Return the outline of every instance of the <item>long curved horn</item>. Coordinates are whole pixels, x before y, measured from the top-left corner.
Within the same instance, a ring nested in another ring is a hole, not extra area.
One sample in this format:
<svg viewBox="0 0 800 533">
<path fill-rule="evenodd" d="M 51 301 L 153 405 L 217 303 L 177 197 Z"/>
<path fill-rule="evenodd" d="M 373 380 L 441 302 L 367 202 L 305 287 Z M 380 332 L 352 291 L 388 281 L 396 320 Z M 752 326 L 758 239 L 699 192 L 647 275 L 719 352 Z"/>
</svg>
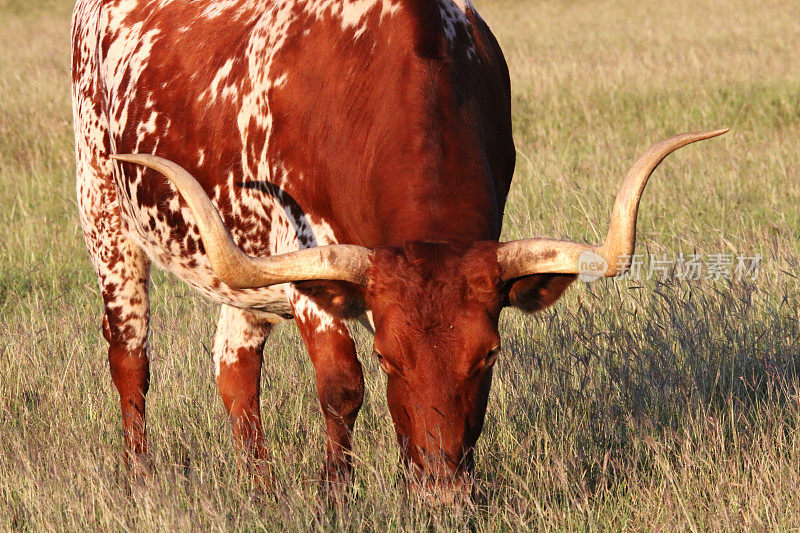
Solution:
<svg viewBox="0 0 800 533">
<path fill-rule="evenodd" d="M 215 274 L 227 285 L 236 289 L 259 288 L 282 283 L 309 280 L 340 280 L 365 285 L 367 281 L 366 274 L 371 264 L 372 253 L 368 248 L 352 245 L 333 245 L 310 248 L 275 256 L 261 257 L 249 256 L 237 246 L 216 209 L 202 187 L 191 174 L 175 163 L 153 155 L 143 154 L 120 154 L 110 156 L 118 160 L 139 164 L 157 171 L 169 179 L 185 199 L 195 218 L 208 257 Z"/>
<path fill-rule="evenodd" d="M 649 178 L 658 165 L 672 152 L 691 143 L 712 138 L 726 133 L 729 129 L 680 134 L 652 146 L 633 165 L 623 183 L 612 212 L 608 234 L 603 246 L 592 246 L 572 242 L 538 238 L 513 241 L 501 245 L 498 251 L 498 259 L 503 276 L 506 280 L 539 273 L 586 274 L 598 277 L 611 277 L 625 273 L 630 266 L 627 260 L 632 256 L 635 246 L 637 217 L 640 199 Z"/>
</svg>

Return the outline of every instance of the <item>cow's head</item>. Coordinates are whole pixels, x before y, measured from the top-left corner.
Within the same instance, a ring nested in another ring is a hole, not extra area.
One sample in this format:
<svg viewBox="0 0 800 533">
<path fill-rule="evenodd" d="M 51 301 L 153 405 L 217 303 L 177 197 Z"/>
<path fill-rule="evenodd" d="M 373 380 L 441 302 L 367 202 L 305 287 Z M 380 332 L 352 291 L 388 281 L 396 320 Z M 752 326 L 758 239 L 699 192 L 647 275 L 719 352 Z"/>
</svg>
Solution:
<svg viewBox="0 0 800 533">
<path fill-rule="evenodd" d="M 446 243 L 410 243 L 401 248 L 369 249 L 352 245 L 335 245 L 312 248 L 277 256 L 250 257 L 237 246 L 201 186 L 178 165 L 152 155 L 130 155 L 114 157 L 148 166 L 165 174 L 179 190 L 194 213 L 211 265 L 220 279 L 233 288 L 254 288 L 290 282 L 314 286 L 315 295 L 323 301 L 330 292 L 329 308 L 344 315 L 370 310 L 375 326 L 374 353 L 388 378 L 387 398 L 399 441 L 408 464 L 423 478 L 449 487 L 462 486 L 473 465 L 472 449 L 482 429 L 494 364 L 500 352 L 499 313 L 504 306 L 515 306 L 531 313 L 555 302 L 578 275 L 613 277 L 627 270 L 626 260 L 633 254 L 639 200 L 651 173 L 669 153 L 690 143 L 720 135 L 727 130 L 678 135 L 652 147 L 633 165 L 617 197 L 606 242 L 600 246 L 538 238 L 510 242 Z M 330 282 L 357 287 L 357 291 L 325 291 Z"/>
</svg>

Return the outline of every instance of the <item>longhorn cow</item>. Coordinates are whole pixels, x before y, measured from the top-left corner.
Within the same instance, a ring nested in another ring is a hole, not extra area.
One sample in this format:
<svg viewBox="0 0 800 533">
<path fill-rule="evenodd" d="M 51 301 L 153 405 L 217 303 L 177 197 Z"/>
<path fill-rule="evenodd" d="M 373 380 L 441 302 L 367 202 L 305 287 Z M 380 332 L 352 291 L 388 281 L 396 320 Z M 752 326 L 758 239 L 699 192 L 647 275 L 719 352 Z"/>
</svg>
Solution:
<svg viewBox="0 0 800 533">
<path fill-rule="evenodd" d="M 494 364 L 500 354 L 499 314 L 509 305 L 532 313 L 554 303 L 577 277 L 585 253 L 601 261 L 600 275 L 615 276 L 626 270 L 623 258 L 633 253 L 638 202 L 650 174 L 669 153 L 689 143 L 717 136 L 726 130 L 679 135 L 652 147 L 635 163 L 617 196 L 606 241 L 601 247 L 541 238 L 499 243 L 505 203 L 515 164 L 508 69 L 498 43 L 469 0 L 78 0 L 73 17 L 73 98 L 80 219 L 104 300 L 103 333 L 106 339 L 112 379 L 120 396 L 127 462 L 146 454 L 145 399 L 149 384 L 148 283 L 150 265 L 155 262 L 222 306 L 213 351 L 217 384 L 238 442 L 256 463 L 267 457 L 259 412 L 259 384 L 264 344 L 274 324 L 293 317 L 310 354 L 327 431 L 326 479 L 343 482 L 352 470 L 351 435 L 364 394 L 363 372 L 345 321 L 366 316 L 374 327 L 374 353 L 387 377 L 387 400 L 405 462 L 422 477 L 454 490 L 466 486 L 474 465 L 473 450 L 483 425 Z"/>
</svg>

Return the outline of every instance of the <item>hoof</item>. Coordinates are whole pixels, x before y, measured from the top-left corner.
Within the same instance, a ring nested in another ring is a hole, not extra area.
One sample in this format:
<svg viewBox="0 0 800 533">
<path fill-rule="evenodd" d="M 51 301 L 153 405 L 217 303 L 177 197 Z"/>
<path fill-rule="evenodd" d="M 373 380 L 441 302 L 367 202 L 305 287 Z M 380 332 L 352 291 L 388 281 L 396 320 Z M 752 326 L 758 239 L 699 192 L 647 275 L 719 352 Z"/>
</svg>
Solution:
<svg viewBox="0 0 800 533">
<path fill-rule="evenodd" d="M 322 469 L 320 480 L 320 489 L 321 496 L 327 500 L 327 504 L 328 508 L 345 509 L 352 493 L 353 478 L 352 468 L 329 465 Z"/>
<path fill-rule="evenodd" d="M 151 457 L 146 453 L 126 453 L 124 459 L 129 478 L 136 481 L 145 481 L 151 479 L 155 474 L 155 468 Z"/>
</svg>

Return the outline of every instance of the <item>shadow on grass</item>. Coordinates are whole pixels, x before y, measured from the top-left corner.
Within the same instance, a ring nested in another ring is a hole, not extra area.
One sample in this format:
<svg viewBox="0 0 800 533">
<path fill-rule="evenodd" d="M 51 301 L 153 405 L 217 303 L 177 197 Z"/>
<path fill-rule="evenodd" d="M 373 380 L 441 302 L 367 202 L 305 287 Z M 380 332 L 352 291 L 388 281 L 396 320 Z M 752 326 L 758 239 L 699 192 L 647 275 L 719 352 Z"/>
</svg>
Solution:
<svg viewBox="0 0 800 533">
<path fill-rule="evenodd" d="M 677 281 L 641 284 L 609 283 L 584 287 L 575 303 L 565 303 L 535 317 L 509 318 L 512 333 L 506 344 L 506 364 L 500 366 L 496 379 L 504 383 L 503 397 L 493 399 L 505 405 L 487 419 L 487 454 L 483 454 L 479 506 L 491 508 L 493 499 L 516 500 L 521 496 L 505 493 L 507 486 L 533 486 L 529 495 L 559 506 L 624 492 L 629 485 L 656 482 L 669 468 L 679 468 L 710 455 L 744 465 L 752 448 L 769 443 L 778 453 L 790 443 L 800 412 L 796 401 L 800 398 L 800 332 L 795 305 L 786 289 L 723 281 Z M 519 449 L 511 458 L 493 454 L 492 449 Z M 518 446 L 499 445 L 502 439 L 517 439 Z"/>
</svg>

